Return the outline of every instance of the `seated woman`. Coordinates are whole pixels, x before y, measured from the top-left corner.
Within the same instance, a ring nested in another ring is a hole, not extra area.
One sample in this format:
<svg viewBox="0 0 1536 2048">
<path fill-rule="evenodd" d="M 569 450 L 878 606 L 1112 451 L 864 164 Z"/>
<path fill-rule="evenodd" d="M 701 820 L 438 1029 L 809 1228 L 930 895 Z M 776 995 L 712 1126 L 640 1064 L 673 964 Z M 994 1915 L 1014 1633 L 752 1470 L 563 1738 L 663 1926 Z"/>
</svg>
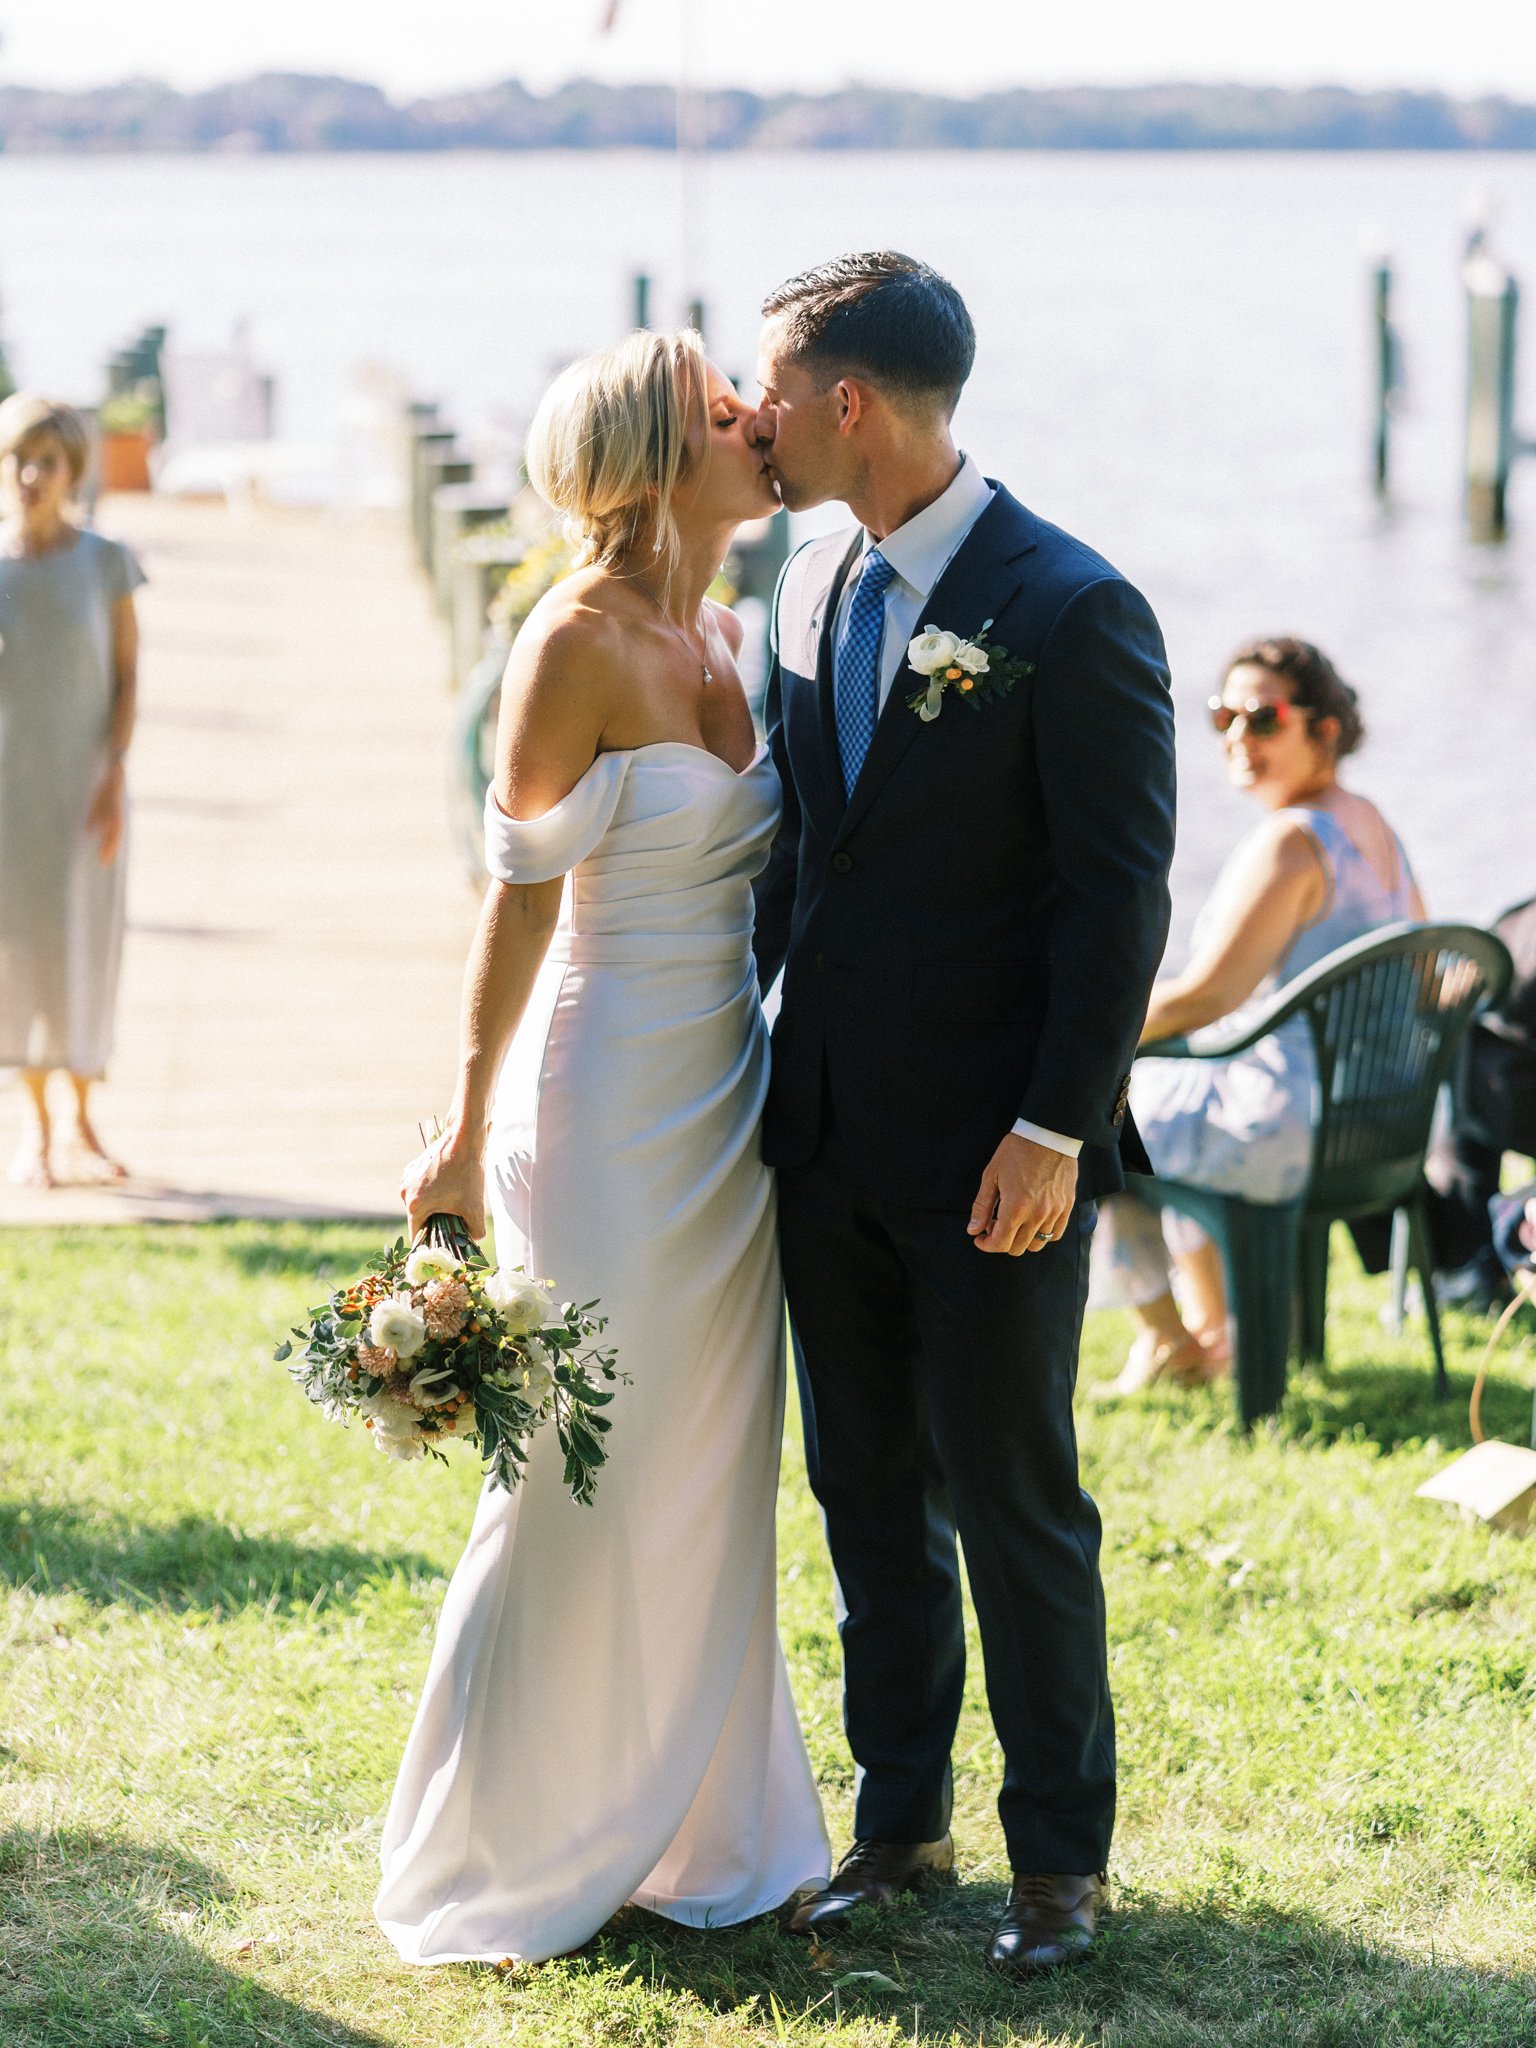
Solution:
<svg viewBox="0 0 1536 2048">
<path fill-rule="evenodd" d="M 1337 766 L 1365 737 L 1355 694 L 1318 648 L 1295 638 L 1255 640 L 1234 657 L 1210 715 L 1224 746 L 1230 780 L 1271 814 L 1236 847 L 1196 923 L 1192 959 L 1183 972 L 1154 985 L 1142 1043 L 1193 1033 L 1218 1021 L 1232 1028 L 1324 956 L 1378 927 L 1425 914 L 1400 841 L 1374 804 L 1340 785 Z M 1300 1017 L 1228 1060 L 1141 1059 L 1132 1074 L 1130 1104 L 1157 1174 L 1261 1203 L 1292 1201 L 1305 1186 L 1310 1160 L 1315 1070 L 1308 1026 Z M 1106 1201 L 1095 1241 L 1090 1306 L 1129 1306 L 1138 1330 L 1129 1358 L 1109 1393 L 1132 1394 L 1164 1377 L 1191 1385 L 1227 1370 L 1226 1300 L 1219 1253 L 1199 1226 L 1127 1193 Z"/>
</svg>

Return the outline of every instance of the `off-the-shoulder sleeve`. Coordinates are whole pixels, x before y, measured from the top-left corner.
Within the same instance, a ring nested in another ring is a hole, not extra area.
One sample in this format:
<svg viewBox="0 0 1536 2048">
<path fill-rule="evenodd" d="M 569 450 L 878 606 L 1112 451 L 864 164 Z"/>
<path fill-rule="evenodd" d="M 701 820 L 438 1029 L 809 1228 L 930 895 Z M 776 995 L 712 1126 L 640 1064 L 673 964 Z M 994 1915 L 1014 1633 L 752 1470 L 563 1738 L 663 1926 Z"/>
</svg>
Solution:
<svg viewBox="0 0 1536 2048">
<path fill-rule="evenodd" d="M 608 830 L 615 814 L 630 756 L 626 751 L 601 754 L 568 795 L 541 818 L 526 821 L 510 818 L 497 803 L 493 789 L 487 792 L 484 817 L 486 866 L 493 877 L 507 884 L 533 884 L 551 880 L 571 870 L 589 856 Z"/>
</svg>

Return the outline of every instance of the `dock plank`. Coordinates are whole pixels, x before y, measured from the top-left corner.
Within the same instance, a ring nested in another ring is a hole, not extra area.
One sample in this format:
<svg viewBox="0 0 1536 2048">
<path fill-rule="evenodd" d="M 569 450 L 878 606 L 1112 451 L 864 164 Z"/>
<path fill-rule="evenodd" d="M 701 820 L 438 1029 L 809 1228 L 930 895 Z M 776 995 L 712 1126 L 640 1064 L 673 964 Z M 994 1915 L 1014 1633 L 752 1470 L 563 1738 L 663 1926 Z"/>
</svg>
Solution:
<svg viewBox="0 0 1536 2048">
<path fill-rule="evenodd" d="M 416 1125 L 445 1105 L 452 1081 L 459 982 L 477 902 L 451 841 L 447 791 L 451 717 L 442 634 L 400 520 L 120 497 L 105 502 L 99 524 L 137 549 L 151 580 L 139 599 L 143 631 L 140 725 L 130 759 L 129 917 L 114 1059 L 95 1100 L 102 1137 L 136 1176 L 121 1190 L 69 1185 L 44 1194 L 0 1184 L 0 1224 L 246 1215 L 394 1215 L 400 1165 L 417 1148 Z M 0 1094 L 0 1160 L 10 1160 L 23 1124 L 19 1087 L 11 1076 Z"/>
</svg>

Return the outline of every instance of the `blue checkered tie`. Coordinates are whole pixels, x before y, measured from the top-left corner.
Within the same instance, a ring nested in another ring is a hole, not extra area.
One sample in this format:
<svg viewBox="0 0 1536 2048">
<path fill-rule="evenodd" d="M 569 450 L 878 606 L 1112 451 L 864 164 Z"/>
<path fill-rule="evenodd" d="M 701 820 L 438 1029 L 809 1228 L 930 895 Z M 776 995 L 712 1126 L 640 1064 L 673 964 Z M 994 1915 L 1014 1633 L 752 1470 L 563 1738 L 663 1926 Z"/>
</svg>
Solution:
<svg viewBox="0 0 1536 2048">
<path fill-rule="evenodd" d="M 850 795 L 873 739 L 878 710 L 878 688 L 885 591 L 896 572 L 876 548 L 867 551 L 835 652 L 834 681 L 835 720 L 845 791 Z"/>
</svg>

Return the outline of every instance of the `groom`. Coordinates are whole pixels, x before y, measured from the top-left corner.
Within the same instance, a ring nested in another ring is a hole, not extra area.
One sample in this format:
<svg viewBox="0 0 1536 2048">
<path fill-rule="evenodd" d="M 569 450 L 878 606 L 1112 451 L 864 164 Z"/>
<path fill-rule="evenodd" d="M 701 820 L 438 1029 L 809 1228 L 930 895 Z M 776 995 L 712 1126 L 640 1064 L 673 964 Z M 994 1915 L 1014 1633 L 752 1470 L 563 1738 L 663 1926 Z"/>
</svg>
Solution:
<svg viewBox="0 0 1536 2048">
<path fill-rule="evenodd" d="M 783 823 L 758 890 L 756 945 L 762 986 L 785 970 L 763 1147 L 778 1176 L 783 1256 L 813 1489 L 822 1508 L 844 1608 L 845 1726 L 858 1770 L 854 1847 L 792 1925 L 825 1935 L 858 1907 L 950 1872 L 951 1749 L 962 1699 L 964 1646 L 957 1534 L 979 1619 L 989 1703 L 1005 1762 L 999 1808 L 1015 1879 L 987 1960 L 1014 1974 L 1085 1955 L 1101 1908 L 1116 1786 L 1096 1508 L 1079 1486 L 1072 1405 L 1095 1198 L 1121 1188 L 1121 1162 L 1146 1167 L 1126 1114 L 1128 1071 L 1165 939 L 1174 820 L 1173 720 L 1162 639 L 1148 604 L 1106 561 L 1023 506 L 955 447 L 949 423 L 974 357 L 974 328 L 957 290 L 927 266 L 888 251 L 844 257 L 786 282 L 765 301 L 757 437 L 789 508 L 846 501 L 859 530 L 805 544 L 785 566 L 776 600 L 767 730 L 784 797 Z"/>
</svg>

